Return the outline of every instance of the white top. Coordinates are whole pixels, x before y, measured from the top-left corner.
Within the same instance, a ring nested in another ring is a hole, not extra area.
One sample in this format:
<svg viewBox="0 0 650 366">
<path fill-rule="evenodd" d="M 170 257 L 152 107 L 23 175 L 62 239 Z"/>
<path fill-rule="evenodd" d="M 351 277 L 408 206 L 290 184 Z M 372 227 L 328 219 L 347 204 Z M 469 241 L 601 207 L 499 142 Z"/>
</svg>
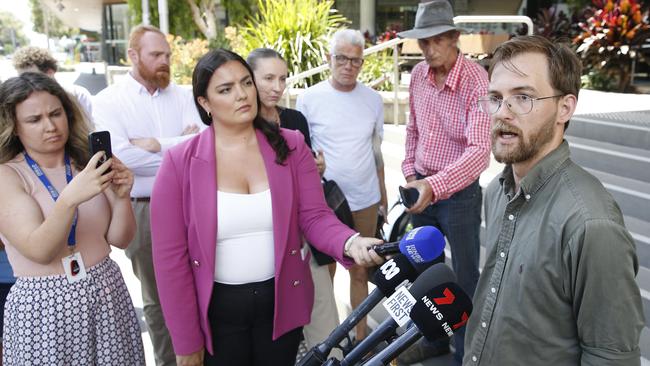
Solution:
<svg viewBox="0 0 650 366">
<path fill-rule="evenodd" d="M 92 96 L 89 91 L 85 88 L 79 85 L 73 84 L 66 85 L 62 85 L 67 92 L 73 95 L 76 99 L 78 103 L 86 114 L 89 120 L 92 120 Z"/>
<path fill-rule="evenodd" d="M 214 279 L 217 282 L 227 284 L 240 284 L 265 281 L 275 276 L 275 255 L 273 235 L 273 224 L 271 195 L 270 188 L 262 192 L 251 194 L 241 194 L 218 191 L 217 202 L 217 236 Z"/>
<path fill-rule="evenodd" d="M 358 82 L 352 91 L 344 92 L 334 89 L 328 80 L 314 85 L 298 96 L 296 109 L 303 113 L 308 121 L 313 150 L 323 149 L 326 165 L 325 178 L 334 180 L 339 185 L 346 197 L 352 211 L 366 208 L 380 201 L 380 192 L 375 161 L 373 154 L 373 132 L 383 140 L 383 102 L 379 93 Z"/>
<path fill-rule="evenodd" d="M 131 193 L 131 197 L 150 197 L 155 176 L 162 161 L 163 153 L 169 148 L 194 136 L 190 135 L 181 136 L 183 128 L 195 124 L 202 130 L 206 127 L 201 121 L 190 90 L 182 88 L 173 83 L 163 90 L 159 89 L 152 95 L 138 82 L 129 73 L 118 82 L 101 91 L 93 98 L 93 116 L 96 130 L 108 130 L 111 134 L 112 151 L 135 174 L 135 181 Z M 130 143 L 128 139 L 156 137 L 161 146 L 161 153 L 151 153 Z"/>
</svg>

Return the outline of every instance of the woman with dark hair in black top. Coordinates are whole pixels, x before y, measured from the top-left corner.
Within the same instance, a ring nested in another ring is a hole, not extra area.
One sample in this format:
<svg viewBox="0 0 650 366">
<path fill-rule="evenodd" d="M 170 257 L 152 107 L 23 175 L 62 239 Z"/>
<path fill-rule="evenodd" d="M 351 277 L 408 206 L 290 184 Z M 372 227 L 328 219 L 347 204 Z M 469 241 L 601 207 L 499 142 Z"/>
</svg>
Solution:
<svg viewBox="0 0 650 366">
<path fill-rule="evenodd" d="M 286 81 L 288 73 L 288 69 L 285 61 L 279 53 L 274 50 L 266 48 L 259 48 L 252 51 L 247 58 L 247 62 L 253 70 L 256 83 L 261 103 L 260 115 L 268 121 L 278 123 L 281 127 L 294 130 L 298 130 L 303 134 L 306 143 L 311 149 L 311 140 L 307 121 L 302 113 L 294 109 L 277 106 L 286 88 Z M 315 157 L 319 172 L 322 175 L 325 169 L 325 163 L 321 150 Z"/>
<path fill-rule="evenodd" d="M 281 127 L 294 130 L 298 130 L 303 134 L 306 143 L 311 149 L 311 143 L 309 129 L 307 121 L 303 114 L 296 110 L 277 106 L 285 90 L 288 69 L 285 61 L 279 53 L 274 50 L 266 48 L 259 48 L 252 51 L 247 58 L 247 62 L 252 68 L 261 103 L 260 108 L 260 115 L 268 121 L 278 123 Z M 315 300 L 312 314 L 311 323 L 304 327 L 303 332 L 309 349 L 324 340 L 339 323 L 336 305 L 333 294 L 332 280 L 336 269 L 336 263 L 332 258 L 310 246 L 313 258 L 311 262 L 311 267 L 315 290 Z M 315 158 L 321 177 L 325 170 L 325 163 L 322 151 L 315 153 Z M 341 354 L 333 353 L 332 355 L 341 356 Z"/>
</svg>

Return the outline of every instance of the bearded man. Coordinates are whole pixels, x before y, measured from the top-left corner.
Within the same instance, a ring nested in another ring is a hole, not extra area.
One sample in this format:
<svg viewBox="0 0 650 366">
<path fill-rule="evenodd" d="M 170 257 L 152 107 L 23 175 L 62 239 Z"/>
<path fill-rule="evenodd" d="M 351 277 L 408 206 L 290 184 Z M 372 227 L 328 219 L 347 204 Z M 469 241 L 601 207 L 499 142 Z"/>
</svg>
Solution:
<svg viewBox="0 0 650 366">
<path fill-rule="evenodd" d="M 581 67 L 579 59 L 569 47 L 538 36 L 516 37 L 498 47 L 493 56 L 488 94 L 479 99 L 480 108 L 491 117 L 492 151 L 497 161 L 507 164 L 504 170 L 487 188 L 485 203 L 486 241 L 486 259 L 474 297 L 474 309 L 467 326 L 463 365 L 535 366 L 604 365 L 640 365 L 639 337 L 645 322 L 639 288 L 635 281 L 638 265 L 634 241 L 625 227 L 620 209 L 612 197 L 595 177 L 571 161 L 569 147 L 564 132 L 575 110 L 580 86 Z"/>
<path fill-rule="evenodd" d="M 153 269 L 149 215 L 149 200 L 155 176 L 162 161 L 163 152 L 177 144 L 190 138 L 201 129 L 202 124 L 194 103 L 191 90 L 181 88 L 170 81 L 170 62 L 171 50 L 164 34 L 156 27 L 140 25 L 134 28 L 130 35 L 128 55 L 133 67 L 123 79 L 100 92 L 94 99 L 93 116 L 98 130 L 107 130 L 111 133 L 112 149 L 136 176 L 131 194 L 137 225 L 137 234 L 125 252 L 131 261 L 134 272 L 141 282 L 145 318 L 153 345 L 157 365 L 175 365 L 175 356 L 160 306 Z"/>
</svg>

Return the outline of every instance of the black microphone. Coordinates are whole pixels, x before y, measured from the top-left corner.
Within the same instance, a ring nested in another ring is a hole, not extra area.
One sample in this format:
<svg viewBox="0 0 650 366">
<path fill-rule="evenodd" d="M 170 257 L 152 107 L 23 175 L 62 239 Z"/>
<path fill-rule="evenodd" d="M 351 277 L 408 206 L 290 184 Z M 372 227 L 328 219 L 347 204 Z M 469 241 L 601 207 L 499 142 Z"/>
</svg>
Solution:
<svg viewBox="0 0 650 366">
<path fill-rule="evenodd" d="M 334 329 L 327 339 L 312 348 L 300 361 L 296 366 L 320 366 L 326 361 L 330 351 L 342 341 L 361 319 L 362 319 L 386 296 L 392 295 L 398 287 L 417 278 L 418 273 L 407 258 L 403 254 L 399 254 L 384 263 L 373 275 L 373 281 L 377 287 L 362 302 L 339 326 Z"/>
<path fill-rule="evenodd" d="M 354 365 L 363 359 L 362 358 L 379 344 L 394 334 L 399 325 L 392 317 L 388 317 L 362 341 L 353 348 L 339 363 L 342 366 Z M 452 270 L 444 264 L 438 263 L 425 270 L 415 281 L 408 291 L 415 299 L 421 298 L 437 285 L 456 281 L 456 277 Z"/>
<path fill-rule="evenodd" d="M 414 325 L 363 366 L 383 366 L 387 364 L 423 336 L 429 341 L 452 336 L 455 331 L 465 325 L 472 311 L 471 298 L 454 282 L 448 282 L 437 286 L 417 299 L 410 312 L 410 317 Z"/>
<path fill-rule="evenodd" d="M 437 258 L 443 253 L 445 245 L 444 235 L 436 228 L 432 226 L 423 226 L 414 229 L 405 234 L 399 242 L 392 242 L 374 245 L 371 248 L 379 255 L 383 256 L 401 253 L 405 255 L 410 259 L 412 263 L 420 263 L 429 262 Z"/>
</svg>

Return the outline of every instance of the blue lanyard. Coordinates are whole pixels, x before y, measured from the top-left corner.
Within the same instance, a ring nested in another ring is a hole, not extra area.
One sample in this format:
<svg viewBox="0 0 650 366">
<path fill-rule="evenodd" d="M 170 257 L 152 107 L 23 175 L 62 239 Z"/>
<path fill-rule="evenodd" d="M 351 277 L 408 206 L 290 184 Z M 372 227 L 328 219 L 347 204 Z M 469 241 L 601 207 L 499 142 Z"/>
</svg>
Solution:
<svg viewBox="0 0 650 366">
<path fill-rule="evenodd" d="M 59 193 L 46 176 L 38 164 L 24 151 L 24 156 L 27 164 L 47 189 L 54 201 L 58 200 Z M 69 247 L 74 247 L 76 243 L 75 235 L 77 222 L 77 213 L 75 210 L 75 213 L 67 242 Z M 71 165 L 69 157 L 67 153 L 64 155 L 66 179 L 68 185 L 73 178 Z"/>
</svg>

